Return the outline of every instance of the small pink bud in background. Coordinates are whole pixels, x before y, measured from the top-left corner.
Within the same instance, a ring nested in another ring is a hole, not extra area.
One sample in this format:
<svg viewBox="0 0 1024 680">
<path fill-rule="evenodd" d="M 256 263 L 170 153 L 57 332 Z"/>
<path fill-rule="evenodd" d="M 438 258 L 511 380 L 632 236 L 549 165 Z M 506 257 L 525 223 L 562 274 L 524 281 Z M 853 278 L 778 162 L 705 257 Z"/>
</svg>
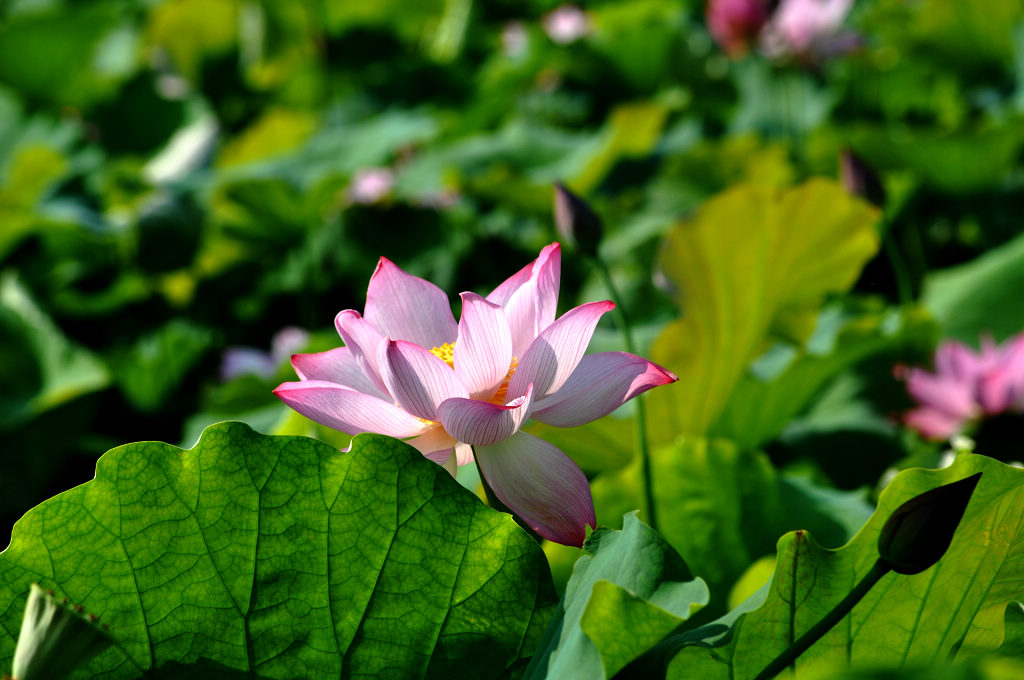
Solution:
<svg viewBox="0 0 1024 680">
<path fill-rule="evenodd" d="M 357 172 L 353 178 L 348 190 L 349 199 L 354 203 L 367 205 L 379 202 L 389 194 L 394 184 L 394 174 L 389 168 L 367 168 Z"/>
<path fill-rule="evenodd" d="M 600 219 L 585 201 L 569 190 L 562 183 L 556 183 L 555 187 L 553 208 L 556 227 L 562 240 L 570 246 L 591 257 L 595 257 L 602 235 L 602 225 Z"/>
<path fill-rule="evenodd" d="M 562 5 L 544 17 L 543 26 L 545 31 L 551 40 L 559 44 L 569 44 L 581 38 L 590 32 L 590 22 L 585 12 L 578 7 L 571 5 Z"/>
<path fill-rule="evenodd" d="M 750 46 L 756 42 L 758 36 L 768 20 L 765 0 L 709 0 L 706 10 L 706 17 L 709 30 L 712 36 L 730 56 L 738 56 L 749 50 Z"/>
</svg>

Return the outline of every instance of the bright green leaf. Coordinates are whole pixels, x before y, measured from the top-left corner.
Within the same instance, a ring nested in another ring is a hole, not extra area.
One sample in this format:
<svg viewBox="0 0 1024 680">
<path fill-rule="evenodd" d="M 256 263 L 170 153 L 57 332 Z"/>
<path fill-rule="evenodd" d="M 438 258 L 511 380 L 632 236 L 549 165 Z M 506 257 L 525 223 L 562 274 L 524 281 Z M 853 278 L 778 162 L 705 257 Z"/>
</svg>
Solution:
<svg viewBox="0 0 1024 680">
<path fill-rule="evenodd" d="M 668 543 L 678 550 L 693 571 L 709 583 L 716 607 L 721 607 L 731 586 L 754 560 L 774 551 L 773 537 L 793 529 L 810 529 L 834 546 L 842 545 L 863 523 L 871 511 L 862 494 L 823 489 L 802 480 L 780 476 L 763 453 L 741 449 L 726 439 L 682 438 L 673 446 L 652 450 L 653 484 L 659 527 Z M 624 512 L 643 507 L 639 461 L 624 469 L 598 476 L 591 485 L 600 523 L 610 523 Z"/>
<path fill-rule="evenodd" d="M 1019 529 L 1024 500 L 1024 472 L 982 456 L 962 455 L 951 468 L 940 470 L 911 469 L 902 473 L 883 491 L 877 511 L 850 544 L 836 551 L 824 550 L 806 531 L 785 535 L 778 544 L 778 565 L 768 599 L 762 607 L 737 621 L 727 645 L 713 650 L 690 647 L 683 649 L 670 666 L 669 678 L 752 678 L 805 630 L 822 618 L 868 570 L 878 557 L 877 542 L 883 524 L 900 504 L 925 491 L 980 472 L 984 473 L 950 547 L 938 564 L 915 577 L 888 573 L 843 620 L 796 661 L 797 678 L 847 667 L 886 667 L 937 663 L 955 651 L 959 659 L 998 647 L 1004 637 L 1004 613 L 1008 603 L 1024 594 L 1023 541 Z"/>
<path fill-rule="evenodd" d="M 410 446 L 380 435 L 358 435 L 349 454 L 307 438 L 262 436 L 235 422 L 210 427 L 195 448 L 185 451 L 158 442 L 129 444 L 101 457 L 94 480 L 40 504 L 16 524 L 11 545 L 0 557 L 0 665 L 8 664 L 29 583 L 37 582 L 102 615 L 117 643 L 73 678 L 161 678 L 204 677 L 309 678 L 367 677 L 388 678 L 489 678 L 501 676 L 534 648 L 555 604 L 546 565 L 539 547 L 506 515 L 490 510 Z"/>
<path fill-rule="evenodd" d="M 827 294 L 844 291 L 853 283 L 865 261 L 877 250 L 877 236 L 873 226 L 878 214 L 871 206 L 851 197 L 833 182 L 817 178 L 793 189 L 778 191 L 762 186 L 738 186 L 706 202 L 693 220 L 674 228 L 667 241 L 660 264 L 682 308 L 683 318 L 668 325 L 651 349 L 651 359 L 680 375 L 680 382 L 649 395 L 652 440 L 667 444 L 679 433 L 698 434 L 706 432 L 720 414 L 736 384 L 751 361 L 765 350 L 769 332 L 781 317 L 789 319 L 788 328 L 812 326 L 817 308 Z"/>
<path fill-rule="evenodd" d="M 625 515 L 622 530 L 599 529 L 588 538 L 584 548 L 587 553 L 578 560 L 555 618 L 551 623 L 526 675 L 530 679 L 548 678 L 592 680 L 608 678 L 659 641 L 708 601 L 709 593 L 703 581 L 694 578 L 681 558 L 660 536 L 633 514 Z"/>
</svg>

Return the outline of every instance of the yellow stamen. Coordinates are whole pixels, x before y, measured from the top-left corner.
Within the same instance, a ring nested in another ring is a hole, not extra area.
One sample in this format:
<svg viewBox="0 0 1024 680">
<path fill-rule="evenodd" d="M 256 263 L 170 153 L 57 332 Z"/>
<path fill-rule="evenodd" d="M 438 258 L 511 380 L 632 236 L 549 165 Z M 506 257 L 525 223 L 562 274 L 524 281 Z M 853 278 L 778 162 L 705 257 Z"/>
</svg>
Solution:
<svg viewBox="0 0 1024 680">
<path fill-rule="evenodd" d="M 489 402 L 503 405 L 506 403 L 508 387 L 511 379 L 518 365 L 518 361 L 516 357 L 512 357 L 509 369 L 503 381 Z"/>
<path fill-rule="evenodd" d="M 450 367 L 454 368 L 454 345 L 451 343 L 446 343 L 438 347 L 433 347 L 430 352 L 447 363 Z"/>
</svg>

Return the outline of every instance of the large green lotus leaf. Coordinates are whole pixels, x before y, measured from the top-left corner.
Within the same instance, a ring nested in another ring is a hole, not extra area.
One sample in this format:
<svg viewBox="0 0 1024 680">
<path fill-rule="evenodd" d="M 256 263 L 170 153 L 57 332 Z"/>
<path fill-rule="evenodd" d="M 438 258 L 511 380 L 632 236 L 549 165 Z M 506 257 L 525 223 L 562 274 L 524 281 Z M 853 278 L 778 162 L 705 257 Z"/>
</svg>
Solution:
<svg viewBox="0 0 1024 680">
<path fill-rule="evenodd" d="M 830 545 L 839 546 L 851 538 L 872 512 L 861 492 L 844 492 L 818 487 L 804 480 L 780 476 L 764 453 L 741 449 L 726 439 L 680 438 L 674 446 L 657 448 L 652 453 L 653 486 L 659 530 L 693 570 L 710 585 L 715 609 L 723 608 L 729 589 L 753 561 L 774 551 L 774 537 L 795 529 L 809 529 Z M 599 523 L 611 525 L 624 512 L 644 507 L 639 462 L 635 461 L 626 468 L 598 476 L 591 485 Z"/>
<path fill-rule="evenodd" d="M 545 561 L 537 544 L 506 515 L 489 509 L 411 447 L 380 435 L 358 435 L 348 454 L 309 438 L 261 436 L 240 423 L 223 423 L 209 428 L 190 451 L 155 442 L 125 445 L 100 458 L 95 479 L 39 505 L 16 524 L 10 546 L 0 557 L 0 668 L 9 663 L 29 583 L 37 582 L 101 615 L 118 643 L 76 674 L 74 678 L 256 677 L 261 678 L 487 678 L 503 676 L 536 646 L 556 604 Z"/>
<path fill-rule="evenodd" d="M 787 191 L 749 185 L 731 189 L 706 202 L 692 220 L 676 227 L 668 237 L 661 260 L 662 269 L 682 309 L 682 318 L 669 324 L 652 346 L 651 358 L 679 375 L 679 383 L 650 394 L 651 437 L 657 443 L 670 443 L 677 434 L 702 434 L 714 423 L 750 361 L 764 351 L 770 331 L 803 340 L 812 332 L 818 307 L 827 293 L 845 291 L 854 281 L 864 263 L 877 250 L 876 209 L 848 195 L 834 182 L 817 178 Z"/>
<path fill-rule="evenodd" d="M 879 352 L 911 346 L 927 347 L 934 340 L 935 324 L 923 309 L 909 309 L 902 312 L 878 311 L 850 315 L 835 307 L 828 307 L 819 317 L 817 329 L 809 341 L 799 348 L 786 344 L 762 356 L 738 381 L 720 417 L 711 429 L 711 435 L 731 439 L 743 448 L 755 448 L 775 437 L 802 411 L 829 380 L 856 363 Z"/>
<path fill-rule="evenodd" d="M 683 560 L 661 536 L 630 513 L 623 518 L 623 530 L 600 529 L 591 534 L 584 546 L 586 553 L 577 561 L 558 610 L 525 676 L 530 680 L 545 678 L 596 680 L 611 677 L 629 663 L 654 646 L 709 600 L 709 592 L 704 582 L 693 577 Z"/>
<path fill-rule="evenodd" d="M 1024 309 L 1019 296 L 1024 288 L 1024 234 L 1011 241 L 963 265 L 935 272 L 926 279 L 923 302 L 939 322 L 944 335 L 975 345 L 981 333 L 991 333 L 998 341 L 1019 332 L 1024 326 Z"/>
<path fill-rule="evenodd" d="M 882 493 L 877 511 L 849 544 L 836 551 L 823 549 L 806 531 L 793 532 L 783 537 L 778 543 L 778 564 L 765 605 L 737 620 L 725 645 L 717 648 L 685 647 L 670 663 L 669 678 L 751 679 L 787 646 L 828 612 L 870 568 L 878 557 L 877 544 L 882 525 L 899 505 L 924 491 L 982 472 L 982 477 L 950 547 L 938 564 L 915 576 L 888 573 L 843 620 L 796 661 L 796 677 L 820 677 L 816 674 L 839 668 L 877 668 L 925 665 L 943 661 L 954 652 L 959 659 L 997 648 L 1004 638 L 1004 613 L 1008 603 L 1024 594 L 1024 535 L 1021 531 L 1021 518 L 1024 511 L 1024 471 L 979 455 L 961 455 L 951 467 L 941 470 L 911 469 L 900 474 Z"/>
</svg>

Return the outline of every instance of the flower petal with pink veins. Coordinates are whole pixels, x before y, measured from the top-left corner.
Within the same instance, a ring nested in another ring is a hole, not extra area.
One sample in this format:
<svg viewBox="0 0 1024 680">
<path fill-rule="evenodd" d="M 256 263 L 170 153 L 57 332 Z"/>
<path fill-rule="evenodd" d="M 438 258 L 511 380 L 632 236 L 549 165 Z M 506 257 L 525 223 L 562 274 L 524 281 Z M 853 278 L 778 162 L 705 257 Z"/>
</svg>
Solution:
<svg viewBox="0 0 1024 680">
<path fill-rule="evenodd" d="M 904 417 L 905 424 L 912 428 L 928 439 L 945 440 L 957 433 L 961 428 L 963 421 L 939 410 L 926 407 L 922 407 L 911 410 Z"/>
<path fill-rule="evenodd" d="M 599 320 L 608 311 L 614 308 L 614 302 L 602 301 L 583 304 L 567 312 L 542 332 L 521 357 L 516 371 L 510 380 L 508 396 L 524 395 L 527 385 L 534 383 L 535 399 L 539 400 L 559 390 L 576 368 L 584 354 Z"/>
<path fill-rule="evenodd" d="M 435 347 L 454 342 L 458 331 L 447 296 L 440 288 L 426 280 L 406 273 L 388 259 L 382 257 L 369 283 L 364 316 L 379 332 L 393 339 L 408 341 L 427 348 Z"/>
<path fill-rule="evenodd" d="M 515 356 L 521 356 L 537 335 L 553 323 L 555 317 L 560 277 L 560 244 L 554 243 L 543 249 L 532 265 L 529 278 L 509 294 L 507 289 L 503 289 L 509 282 L 521 275 L 522 271 L 496 289 L 487 299 L 498 303 L 504 297 L 505 301 L 500 303 L 504 307 L 512 338 L 512 351 Z"/>
<path fill-rule="evenodd" d="M 300 354 L 291 355 L 291 364 L 302 381 L 322 381 L 335 383 L 386 400 L 389 396 L 375 385 L 379 380 L 371 381 L 365 373 L 361 362 L 357 360 L 349 347 L 341 347 L 318 353 Z"/>
<path fill-rule="evenodd" d="M 466 465 L 475 462 L 474 452 L 470 445 L 463 443 L 458 443 L 455 448 L 456 457 L 458 466 Z"/>
<path fill-rule="evenodd" d="M 489 445 L 508 438 L 519 431 L 522 424 L 529 416 L 532 403 L 532 384 L 524 396 L 519 397 L 504 405 L 477 400 L 456 398 L 444 401 L 438 407 L 438 415 L 445 431 L 460 441 L 472 445 Z"/>
<path fill-rule="evenodd" d="M 461 293 L 463 303 L 458 335 L 453 352 L 455 373 L 472 397 L 478 399 L 489 399 L 502 383 L 509 370 L 512 355 L 510 330 L 502 308 L 473 293 Z"/>
<path fill-rule="evenodd" d="M 290 407 L 314 421 L 339 431 L 352 435 L 369 432 L 402 438 L 413 437 L 424 433 L 430 426 L 389 402 L 330 382 L 312 380 L 308 381 L 282 383 L 273 392 Z"/>
<path fill-rule="evenodd" d="M 387 393 L 387 389 L 382 381 L 378 364 L 378 350 L 384 338 L 377 329 L 354 310 L 344 310 L 335 316 L 335 326 L 346 347 L 350 349 L 353 357 L 369 380 L 381 393 Z"/>
<path fill-rule="evenodd" d="M 565 545 L 582 546 L 585 536 L 585 525 L 596 526 L 594 507 L 587 479 L 577 465 L 554 445 L 524 432 L 520 432 L 511 437 L 492 445 L 476 447 L 476 457 L 481 474 L 498 498 L 542 537 Z"/>
<path fill-rule="evenodd" d="M 964 419 L 974 416 L 979 409 L 975 401 L 973 383 L 935 375 L 919 369 L 912 369 L 907 378 L 907 389 L 911 396 L 922 405 L 939 410 L 955 418 Z"/>
<path fill-rule="evenodd" d="M 654 387 L 676 381 L 677 376 L 654 363 L 633 354 L 622 352 L 607 352 L 583 356 L 575 370 L 556 393 L 536 403 L 531 417 L 541 422 L 560 427 L 574 427 L 593 421 L 610 413 L 627 401 Z"/>
<path fill-rule="evenodd" d="M 411 342 L 387 339 L 379 348 L 378 360 L 384 384 L 400 406 L 414 416 L 432 421 L 438 421 L 437 408 L 440 403 L 450 398 L 468 398 L 468 393 L 449 365 L 429 351 Z"/>
</svg>

